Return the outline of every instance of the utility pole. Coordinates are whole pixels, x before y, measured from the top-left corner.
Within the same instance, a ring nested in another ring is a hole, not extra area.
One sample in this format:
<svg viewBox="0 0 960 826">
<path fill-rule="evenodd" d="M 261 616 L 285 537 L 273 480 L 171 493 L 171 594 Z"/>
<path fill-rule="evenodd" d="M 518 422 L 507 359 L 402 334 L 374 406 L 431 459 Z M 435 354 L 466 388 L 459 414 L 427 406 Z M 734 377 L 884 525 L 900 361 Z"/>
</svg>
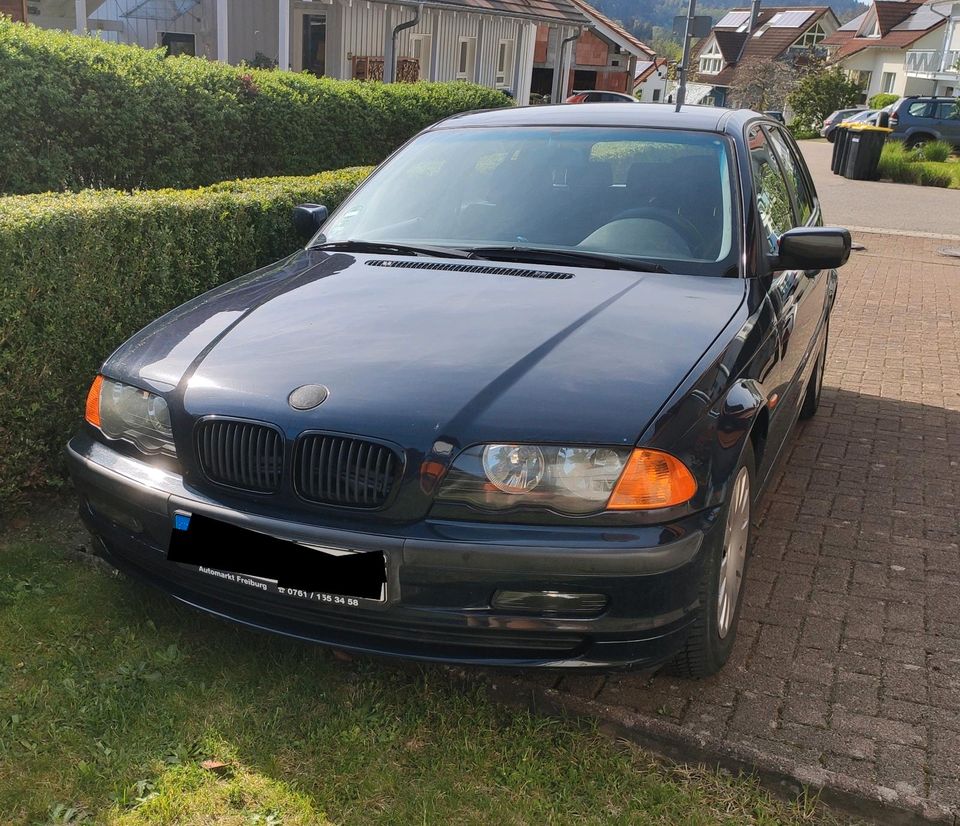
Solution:
<svg viewBox="0 0 960 826">
<path fill-rule="evenodd" d="M 675 111 L 679 112 L 685 98 L 686 87 L 688 72 L 688 65 L 690 58 L 691 43 L 696 7 L 696 0 L 689 0 L 688 11 L 685 29 L 682 59 L 679 74 L 679 79 L 676 97 L 676 107 Z"/>
</svg>

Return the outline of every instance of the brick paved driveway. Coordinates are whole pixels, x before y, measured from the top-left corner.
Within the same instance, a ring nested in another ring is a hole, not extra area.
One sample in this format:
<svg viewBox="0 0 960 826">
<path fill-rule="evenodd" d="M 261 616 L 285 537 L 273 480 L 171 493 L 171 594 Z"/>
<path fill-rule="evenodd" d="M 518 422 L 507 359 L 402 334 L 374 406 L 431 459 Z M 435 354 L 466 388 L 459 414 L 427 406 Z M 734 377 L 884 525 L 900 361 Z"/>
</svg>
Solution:
<svg viewBox="0 0 960 826">
<path fill-rule="evenodd" d="M 817 417 L 797 431 L 783 469 L 760 506 L 739 634 L 732 660 L 720 676 L 699 683 L 642 675 L 548 678 L 538 684 L 554 702 L 580 703 L 578 711 L 643 729 L 668 742 L 672 736 L 722 751 L 729 748 L 749 761 L 814 783 L 856 788 L 874 799 L 944 817 L 960 809 L 960 427 L 960 262 L 935 253 L 947 241 L 859 234 L 868 250 L 856 253 L 841 273 L 841 287 L 833 319 L 823 402 Z"/>
</svg>

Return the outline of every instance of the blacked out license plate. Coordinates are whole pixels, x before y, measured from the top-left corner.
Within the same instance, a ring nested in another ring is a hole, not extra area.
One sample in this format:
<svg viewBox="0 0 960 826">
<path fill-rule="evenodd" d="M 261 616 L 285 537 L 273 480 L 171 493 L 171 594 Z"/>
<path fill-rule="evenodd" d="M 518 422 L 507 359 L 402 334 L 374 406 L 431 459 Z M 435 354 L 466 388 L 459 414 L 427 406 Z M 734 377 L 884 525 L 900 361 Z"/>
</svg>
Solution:
<svg viewBox="0 0 960 826">
<path fill-rule="evenodd" d="M 383 603 L 386 599 L 386 559 L 383 551 L 359 551 L 302 544 L 264 534 L 200 515 L 176 512 L 167 558 L 171 562 L 190 566 L 202 573 L 231 583 L 281 595 L 337 606 L 353 607 L 372 602 Z"/>
</svg>

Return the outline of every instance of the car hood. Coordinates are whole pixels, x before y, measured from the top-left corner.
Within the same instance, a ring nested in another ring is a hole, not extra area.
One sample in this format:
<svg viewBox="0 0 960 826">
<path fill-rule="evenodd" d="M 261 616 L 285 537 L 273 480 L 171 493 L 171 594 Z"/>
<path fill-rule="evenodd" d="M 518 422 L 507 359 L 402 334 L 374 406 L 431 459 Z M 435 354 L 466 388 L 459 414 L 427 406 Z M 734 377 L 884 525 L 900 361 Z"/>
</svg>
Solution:
<svg viewBox="0 0 960 826">
<path fill-rule="evenodd" d="M 173 404 L 190 416 L 221 414 L 275 422 L 292 435 L 313 428 L 381 438 L 426 452 L 438 439 L 457 445 L 505 440 L 615 444 L 631 444 L 744 302 L 745 280 L 566 267 L 509 266 L 491 265 L 488 272 L 458 272 L 460 262 L 306 251 L 198 298 L 155 322 L 117 351 L 103 368 L 108 375 L 172 393 Z M 294 411 L 286 401 L 292 390 L 307 383 L 329 387 L 329 397 L 314 410 Z"/>
</svg>

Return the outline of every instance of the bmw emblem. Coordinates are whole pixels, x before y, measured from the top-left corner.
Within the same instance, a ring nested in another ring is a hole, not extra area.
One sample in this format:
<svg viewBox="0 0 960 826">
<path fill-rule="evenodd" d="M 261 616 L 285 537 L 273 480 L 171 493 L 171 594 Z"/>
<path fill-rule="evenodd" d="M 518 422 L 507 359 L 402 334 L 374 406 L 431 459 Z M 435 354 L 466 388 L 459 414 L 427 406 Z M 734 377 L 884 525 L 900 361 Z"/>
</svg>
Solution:
<svg viewBox="0 0 960 826">
<path fill-rule="evenodd" d="M 288 402 L 292 408 L 299 410 L 309 410 L 317 407 L 325 401 L 329 394 L 329 390 L 326 386 L 318 384 L 309 384 L 298 387 L 291 392 L 288 398 Z"/>
</svg>

